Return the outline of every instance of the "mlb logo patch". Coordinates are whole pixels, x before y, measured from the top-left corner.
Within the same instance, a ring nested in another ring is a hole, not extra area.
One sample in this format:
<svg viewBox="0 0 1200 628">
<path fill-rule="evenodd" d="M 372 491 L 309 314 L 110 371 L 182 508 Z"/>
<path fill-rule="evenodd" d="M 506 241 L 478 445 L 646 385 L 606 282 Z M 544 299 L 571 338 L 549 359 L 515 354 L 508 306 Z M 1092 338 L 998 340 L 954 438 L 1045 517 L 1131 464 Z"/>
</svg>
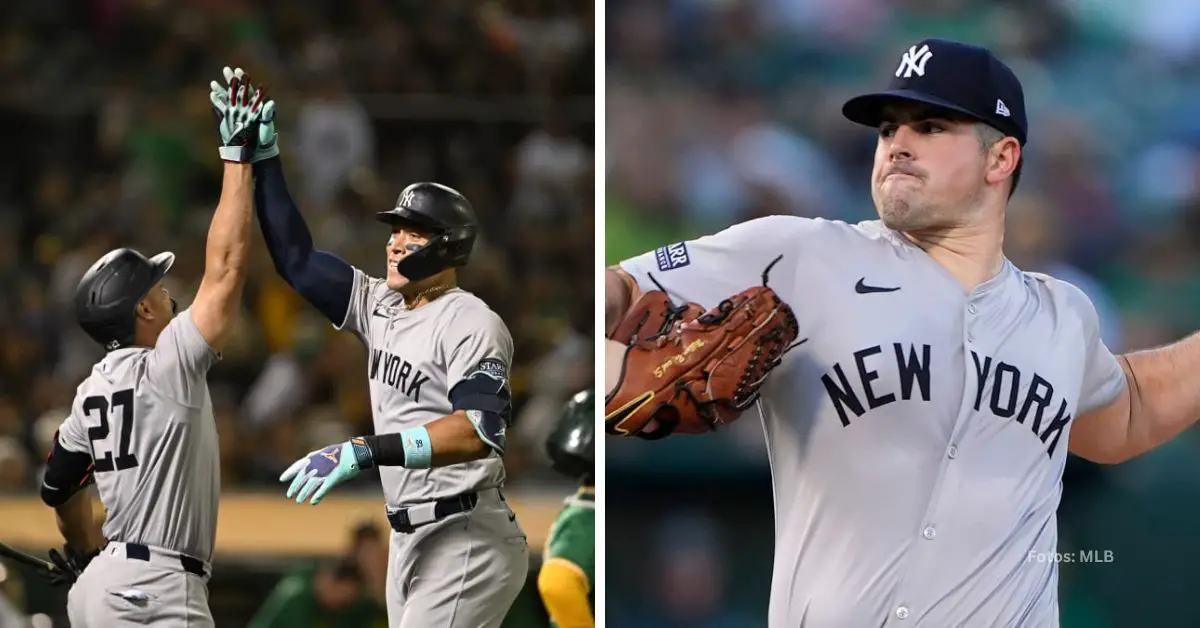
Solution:
<svg viewBox="0 0 1200 628">
<path fill-rule="evenodd" d="M 659 271 L 666 271 L 687 266 L 690 262 L 689 257 L 685 242 L 677 243 L 656 249 L 655 254 Z"/>
</svg>

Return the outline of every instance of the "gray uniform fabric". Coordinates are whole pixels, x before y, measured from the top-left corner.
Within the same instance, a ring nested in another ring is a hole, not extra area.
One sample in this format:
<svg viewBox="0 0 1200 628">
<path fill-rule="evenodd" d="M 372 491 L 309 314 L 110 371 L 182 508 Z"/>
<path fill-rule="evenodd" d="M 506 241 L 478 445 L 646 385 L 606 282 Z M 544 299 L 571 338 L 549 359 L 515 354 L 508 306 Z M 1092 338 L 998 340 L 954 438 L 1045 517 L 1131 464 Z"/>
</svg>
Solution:
<svg viewBox="0 0 1200 628">
<path fill-rule="evenodd" d="M 673 297 L 714 307 L 721 299 L 762 281 L 762 272 L 777 255 L 784 258 L 771 270 L 770 285 L 795 309 L 805 343 L 790 353 L 766 382 L 758 409 L 764 428 L 773 478 L 776 542 L 769 619 L 771 628 L 1057 626 L 1056 516 L 1072 418 L 1115 399 L 1125 384 L 1122 368 L 1098 337 L 1097 314 L 1088 299 L 1074 286 L 1041 274 L 1022 272 L 1007 262 L 999 274 L 968 293 L 945 269 L 905 238 L 873 220 L 857 224 L 777 215 L 737 225 L 716 234 L 650 251 L 620 264 L 648 291 L 652 273 Z"/>
<path fill-rule="evenodd" d="M 506 477 L 502 458 L 494 451 L 485 459 L 431 469 L 379 468 L 387 509 L 405 508 L 474 491 L 480 492 L 476 509 L 417 529 L 413 534 L 392 533 L 387 595 L 389 626 L 408 628 L 423 626 L 486 628 L 499 625 L 519 592 L 529 567 L 527 537 L 499 493 Z M 500 363 L 507 379 L 514 345 L 505 324 L 481 299 L 456 287 L 418 309 L 406 310 L 401 295 L 387 287 L 386 282 L 355 269 L 355 289 L 342 327 L 366 344 L 369 387 L 376 434 L 393 433 L 420 426 L 453 412 L 448 393 L 479 369 Z"/>
<path fill-rule="evenodd" d="M 59 440 L 63 449 L 92 455 L 96 489 L 107 514 L 102 533 L 111 543 L 93 560 L 69 593 L 68 614 L 73 627 L 143 625 L 199 627 L 212 625 L 206 586 L 215 537 L 220 487 L 218 440 L 206 375 L 220 358 L 198 331 L 188 309 L 169 322 L 154 348 L 132 347 L 109 352 L 78 387 L 71 413 L 61 426 Z M 205 576 L 185 572 L 179 559 L 180 553 L 202 561 Z M 150 547 L 150 560 L 140 560 L 124 555 L 127 542 Z"/>
</svg>

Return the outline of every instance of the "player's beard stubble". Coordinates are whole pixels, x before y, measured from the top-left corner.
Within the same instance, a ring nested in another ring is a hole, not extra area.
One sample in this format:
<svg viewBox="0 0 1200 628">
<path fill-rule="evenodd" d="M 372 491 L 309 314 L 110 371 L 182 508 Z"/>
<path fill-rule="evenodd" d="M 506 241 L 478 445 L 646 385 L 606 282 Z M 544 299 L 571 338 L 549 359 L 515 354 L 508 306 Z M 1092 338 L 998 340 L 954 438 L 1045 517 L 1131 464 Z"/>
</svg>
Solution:
<svg viewBox="0 0 1200 628">
<path fill-rule="evenodd" d="M 906 233 L 943 231 L 971 223 L 971 215 L 979 210 L 982 192 L 981 185 L 975 185 L 966 193 L 955 199 L 939 200 L 929 189 L 929 177 L 897 175 L 883 180 L 873 186 L 872 195 L 880 219 L 887 228 Z"/>
</svg>

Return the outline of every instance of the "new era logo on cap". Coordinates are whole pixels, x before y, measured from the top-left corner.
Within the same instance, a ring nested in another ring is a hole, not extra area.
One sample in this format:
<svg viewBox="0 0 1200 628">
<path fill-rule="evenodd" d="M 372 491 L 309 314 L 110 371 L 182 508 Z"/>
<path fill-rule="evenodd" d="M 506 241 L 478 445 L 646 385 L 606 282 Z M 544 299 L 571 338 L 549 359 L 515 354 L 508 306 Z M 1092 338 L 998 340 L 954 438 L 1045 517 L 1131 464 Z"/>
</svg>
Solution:
<svg viewBox="0 0 1200 628">
<path fill-rule="evenodd" d="M 960 113 L 992 126 L 1024 143 L 1028 134 L 1022 85 L 1012 70 L 986 48 L 944 39 L 930 38 L 909 46 L 903 53 L 886 90 L 852 98 L 843 105 L 843 114 L 851 121 L 878 128 L 881 123 L 885 106 L 889 101 L 902 100 L 919 102 Z"/>
</svg>

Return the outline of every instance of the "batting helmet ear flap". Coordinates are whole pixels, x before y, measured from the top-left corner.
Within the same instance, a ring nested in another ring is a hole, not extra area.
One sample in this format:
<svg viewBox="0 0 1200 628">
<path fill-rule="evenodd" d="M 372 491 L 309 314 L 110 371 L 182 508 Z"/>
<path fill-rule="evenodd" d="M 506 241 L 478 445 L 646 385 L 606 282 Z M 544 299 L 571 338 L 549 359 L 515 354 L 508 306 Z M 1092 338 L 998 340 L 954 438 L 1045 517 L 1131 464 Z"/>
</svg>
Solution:
<svg viewBox="0 0 1200 628">
<path fill-rule="evenodd" d="M 404 256 L 396 265 L 398 273 L 411 281 L 419 281 L 451 267 L 457 267 L 465 265 L 474 242 L 474 233 L 470 233 L 465 238 L 453 239 L 449 233 L 440 233 L 431 238 L 424 246 Z"/>
<path fill-rule="evenodd" d="M 391 210 L 377 213 L 377 219 L 394 226 L 412 225 L 431 233 L 427 245 L 406 255 L 397 264 L 397 272 L 411 281 L 425 279 L 447 268 L 465 265 L 470 257 L 478 230 L 478 221 L 471 205 L 463 195 L 445 185 L 429 182 L 413 183 L 404 189 Z"/>
</svg>

